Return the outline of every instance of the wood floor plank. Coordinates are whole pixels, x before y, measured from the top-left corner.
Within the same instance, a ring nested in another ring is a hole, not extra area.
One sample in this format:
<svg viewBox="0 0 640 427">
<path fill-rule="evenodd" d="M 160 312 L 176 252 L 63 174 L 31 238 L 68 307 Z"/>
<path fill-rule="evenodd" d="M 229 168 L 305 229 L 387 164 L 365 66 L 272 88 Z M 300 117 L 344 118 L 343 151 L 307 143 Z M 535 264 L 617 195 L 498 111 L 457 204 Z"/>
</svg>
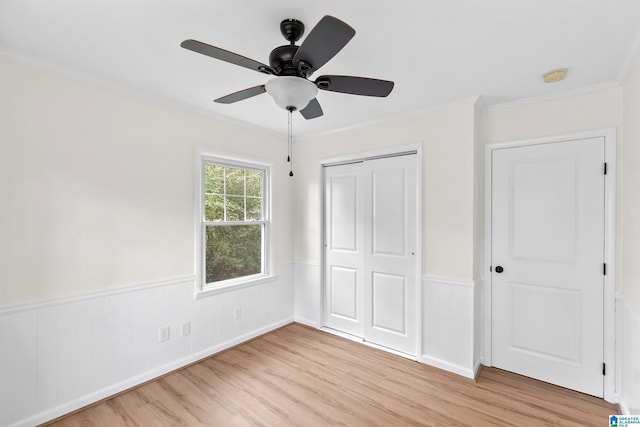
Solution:
<svg viewBox="0 0 640 427">
<path fill-rule="evenodd" d="M 506 425 L 529 426 L 606 426 L 609 414 L 620 413 L 618 408 L 599 399 L 493 368 L 483 368 L 477 382 L 327 333 L 294 323 L 185 368 L 50 423 L 51 426 L 257 426 L 485 426 Z"/>
</svg>

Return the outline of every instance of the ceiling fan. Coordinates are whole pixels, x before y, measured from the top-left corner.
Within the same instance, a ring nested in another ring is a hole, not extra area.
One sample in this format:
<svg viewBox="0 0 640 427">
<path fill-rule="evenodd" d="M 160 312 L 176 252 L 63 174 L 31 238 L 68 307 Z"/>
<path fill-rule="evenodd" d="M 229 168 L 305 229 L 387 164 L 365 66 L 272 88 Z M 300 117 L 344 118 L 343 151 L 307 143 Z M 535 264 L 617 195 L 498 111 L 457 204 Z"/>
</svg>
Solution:
<svg viewBox="0 0 640 427">
<path fill-rule="evenodd" d="M 379 97 L 387 97 L 393 88 L 395 82 L 364 77 L 337 75 L 323 75 L 312 81 L 308 78 L 338 53 L 351 39 L 355 34 L 355 30 L 347 24 L 336 18 L 326 14 L 311 31 L 299 47 L 295 44 L 303 35 L 305 27 L 301 21 L 294 19 L 286 19 L 281 22 L 280 27 L 281 33 L 290 44 L 277 47 L 270 53 L 268 65 L 229 51 L 192 39 L 182 41 L 181 47 L 208 56 L 266 74 L 275 76 L 264 84 L 252 87 L 215 99 L 217 103 L 230 104 L 267 92 L 271 95 L 279 106 L 291 112 L 298 110 L 305 119 L 313 119 L 323 115 L 323 111 L 316 97 L 318 89 L 349 94 Z"/>
</svg>

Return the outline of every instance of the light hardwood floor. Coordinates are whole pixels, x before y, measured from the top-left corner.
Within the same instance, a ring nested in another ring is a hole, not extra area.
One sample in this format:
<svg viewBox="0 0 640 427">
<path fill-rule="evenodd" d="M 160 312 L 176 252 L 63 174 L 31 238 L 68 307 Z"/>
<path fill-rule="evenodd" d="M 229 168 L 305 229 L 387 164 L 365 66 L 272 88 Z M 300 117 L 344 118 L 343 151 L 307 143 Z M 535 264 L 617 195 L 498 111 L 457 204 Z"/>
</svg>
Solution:
<svg viewBox="0 0 640 427">
<path fill-rule="evenodd" d="M 492 368 L 483 368 L 476 382 L 354 342 L 298 324 L 292 324 L 282 328 L 56 421 L 52 426 L 225 426 L 395 426 L 416 425 L 439 426 L 608 426 L 608 415 L 619 413 L 618 407 L 596 398 Z"/>
</svg>

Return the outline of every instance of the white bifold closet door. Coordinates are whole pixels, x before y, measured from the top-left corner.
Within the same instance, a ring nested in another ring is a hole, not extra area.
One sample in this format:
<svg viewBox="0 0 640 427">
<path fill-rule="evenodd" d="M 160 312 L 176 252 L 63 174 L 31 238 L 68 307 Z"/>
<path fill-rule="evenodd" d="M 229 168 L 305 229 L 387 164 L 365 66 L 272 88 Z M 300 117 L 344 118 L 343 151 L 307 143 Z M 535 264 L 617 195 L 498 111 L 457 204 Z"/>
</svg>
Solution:
<svg viewBox="0 0 640 427">
<path fill-rule="evenodd" d="M 417 266 L 416 246 L 417 208 L 416 155 L 404 155 L 325 167 L 324 172 L 324 241 L 325 245 L 324 270 L 324 326 L 360 337 L 366 341 L 411 355 L 416 355 L 417 311 Z"/>
</svg>

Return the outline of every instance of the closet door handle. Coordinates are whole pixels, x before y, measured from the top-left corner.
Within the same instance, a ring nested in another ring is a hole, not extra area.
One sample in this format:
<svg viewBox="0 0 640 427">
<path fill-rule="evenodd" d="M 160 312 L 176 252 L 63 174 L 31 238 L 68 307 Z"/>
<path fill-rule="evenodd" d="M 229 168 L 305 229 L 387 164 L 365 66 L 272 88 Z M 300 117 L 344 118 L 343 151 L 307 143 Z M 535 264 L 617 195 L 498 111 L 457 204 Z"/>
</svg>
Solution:
<svg viewBox="0 0 640 427">
<path fill-rule="evenodd" d="M 496 266 L 495 268 L 495 272 L 498 273 L 502 273 L 504 270 L 505 269 L 501 266 Z"/>
</svg>

